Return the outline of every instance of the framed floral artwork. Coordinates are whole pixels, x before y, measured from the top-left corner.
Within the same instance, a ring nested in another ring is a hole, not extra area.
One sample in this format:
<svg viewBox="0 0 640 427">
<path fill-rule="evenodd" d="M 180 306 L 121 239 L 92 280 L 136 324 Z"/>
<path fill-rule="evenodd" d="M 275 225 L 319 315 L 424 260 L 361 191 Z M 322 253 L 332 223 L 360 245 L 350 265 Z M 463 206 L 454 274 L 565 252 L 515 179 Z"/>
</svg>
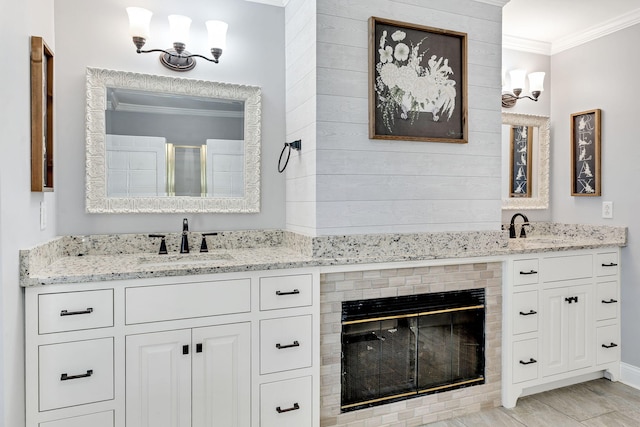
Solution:
<svg viewBox="0 0 640 427">
<path fill-rule="evenodd" d="M 601 147 L 601 130 L 600 126 L 601 114 L 601 109 L 596 109 L 587 111 L 571 114 L 571 196 L 601 196 L 601 163 L 600 159 Z"/>
<path fill-rule="evenodd" d="M 509 143 L 510 147 L 510 155 L 509 159 L 510 169 L 510 192 L 509 197 L 531 197 L 532 163 L 532 151 L 533 127 L 529 126 L 511 126 Z"/>
<path fill-rule="evenodd" d="M 467 34 L 379 18 L 372 16 L 369 20 L 369 138 L 381 139 L 467 143 Z"/>
</svg>

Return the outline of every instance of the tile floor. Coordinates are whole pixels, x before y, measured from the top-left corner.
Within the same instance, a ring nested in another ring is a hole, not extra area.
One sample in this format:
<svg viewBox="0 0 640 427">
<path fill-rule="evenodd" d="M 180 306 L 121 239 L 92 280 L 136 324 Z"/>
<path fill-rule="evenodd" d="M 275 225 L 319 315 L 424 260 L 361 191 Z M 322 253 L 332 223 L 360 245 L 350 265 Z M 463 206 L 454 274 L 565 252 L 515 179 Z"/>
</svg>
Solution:
<svg viewBox="0 0 640 427">
<path fill-rule="evenodd" d="M 640 427 L 640 391 L 619 382 L 615 383 L 604 379 L 599 379 L 518 399 L 516 407 L 512 409 L 506 409 L 502 407 L 491 409 L 449 420 L 428 424 L 422 427 L 584 427 Z"/>
</svg>

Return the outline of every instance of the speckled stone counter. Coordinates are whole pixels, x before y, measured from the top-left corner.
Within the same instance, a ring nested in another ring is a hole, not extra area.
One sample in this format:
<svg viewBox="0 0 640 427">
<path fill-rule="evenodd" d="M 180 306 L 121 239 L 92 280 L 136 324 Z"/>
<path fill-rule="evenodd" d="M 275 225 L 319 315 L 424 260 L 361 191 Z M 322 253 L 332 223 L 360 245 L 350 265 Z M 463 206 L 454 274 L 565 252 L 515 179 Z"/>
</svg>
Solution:
<svg viewBox="0 0 640 427">
<path fill-rule="evenodd" d="M 169 255 L 157 255 L 160 240 L 151 238 L 146 234 L 64 236 L 30 249 L 23 250 L 20 254 L 21 286 L 29 286 L 171 276 L 279 269 L 318 266 L 333 266 L 480 257 L 504 257 L 512 254 L 583 249 L 627 245 L 627 227 L 619 227 L 542 223 L 532 223 L 527 239 L 509 239 L 507 231 L 488 231 L 366 235 L 310 237 L 279 230 L 244 231 L 224 232 L 207 238 L 209 253 L 198 253 L 202 237 L 196 231 L 189 235 L 190 254 L 184 255 L 178 254 L 181 234 L 167 233 L 166 240 Z"/>
</svg>

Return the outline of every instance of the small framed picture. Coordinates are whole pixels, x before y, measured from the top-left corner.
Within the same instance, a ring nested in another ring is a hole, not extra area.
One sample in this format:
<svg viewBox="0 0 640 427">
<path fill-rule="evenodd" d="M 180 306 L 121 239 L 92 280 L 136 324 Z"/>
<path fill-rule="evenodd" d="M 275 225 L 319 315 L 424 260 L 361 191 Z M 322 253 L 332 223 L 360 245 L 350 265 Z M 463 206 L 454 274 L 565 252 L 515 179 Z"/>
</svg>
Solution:
<svg viewBox="0 0 640 427">
<path fill-rule="evenodd" d="M 592 110 L 571 114 L 571 196 L 601 196 L 601 190 L 601 110 L 599 109 Z"/>
<path fill-rule="evenodd" d="M 510 197 L 531 197 L 532 165 L 532 151 L 533 129 L 531 126 L 512 126 L 510 132 Z"/>
<path fill-rule="evenodd" d="M 31 191 L 38 192 L 53 191 L 53 98 L 54 66 L 53 53 L 41 37 L 31 36 L 31 43 L 31 168 Z"/>
<path fill-rule="evenodd" d="M 369 138 L 376 139 L 466 143 L 468 139 L 467 134 L 467 34 L 463 33 L 372 17 L 369 22 Z"/>
</svg>

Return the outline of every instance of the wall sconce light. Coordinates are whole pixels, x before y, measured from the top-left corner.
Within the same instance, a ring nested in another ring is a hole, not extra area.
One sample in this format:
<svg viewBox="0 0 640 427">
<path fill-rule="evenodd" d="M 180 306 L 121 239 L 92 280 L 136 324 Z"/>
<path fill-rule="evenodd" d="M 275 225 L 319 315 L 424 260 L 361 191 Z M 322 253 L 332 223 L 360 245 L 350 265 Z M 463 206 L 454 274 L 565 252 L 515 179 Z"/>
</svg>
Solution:
<svg viewBox="0 0 640 427">
<path fill-rule="evenodd" d="M 166 67 L 175 71 L 187 71 L 193 69 L 196 64 L 195 57 L 202 58 L 210 62 L 218 63 L 223 50 L 226 46 L 226 35 L 228 24 L 221 21 L 205 21 L 208 33 L 208 41 L 213 59 L 197 54 L 192 54 L 185 50 L 188 39 L 191 19 L 185 16 L 173 15 L 168 16 L 171 37 L 173 41 L 173 48 L 161 49 L 141 50 L 149 36 L 149 29 L 152 12 L 146 9 L 137 7 L 126 8 L 129 19 L 131 36 L 138 53 L 160 52 L 160 61 Z"/>
<path fill-rule="evenodd" d="M 528 74 L 529 82 L 529 87 L 531 94 L 531 96 L 526 95 L 520 96 L 524 87 L 526 71 L 523 69 L 517 69 L 509 72 L 511 83 L 511 92 L 507 91 L 502 93 L 502 108 L 510 108 L 514 107 L 518 99 L 527 98 L 536 101 L 544 89 L 543 86 L 545 74 L 544 72 L 536 72 Z"/>
</svg>

